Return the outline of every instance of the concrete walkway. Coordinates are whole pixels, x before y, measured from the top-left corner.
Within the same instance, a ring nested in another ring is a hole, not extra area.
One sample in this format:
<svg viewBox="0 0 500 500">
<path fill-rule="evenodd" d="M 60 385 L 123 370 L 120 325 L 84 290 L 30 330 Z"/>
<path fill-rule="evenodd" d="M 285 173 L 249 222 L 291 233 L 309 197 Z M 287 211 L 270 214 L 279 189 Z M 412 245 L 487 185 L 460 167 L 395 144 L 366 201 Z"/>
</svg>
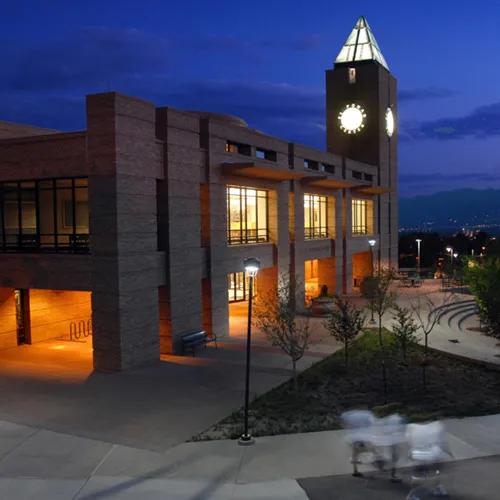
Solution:
<svg viewBox="0 0 500 500">
<path fill-rule="evenodd" d="M 23 500 L 66 500 L 129 499 L 168 500 L 290 499 L 303 500 L 308 498 L 296 479 L 346 475 L 350 473 L 349 454 L 344 431 L 337 431 L 258 438 L 255 446 L 241 447 L 234 441 L 216 441 L 180 444 L 163 452 L 149 451 L 2 422 L 0 426 L 0 498 Z M 500 415 L 446 421 L 454 461 L 500 454 Z"/>
</svg>

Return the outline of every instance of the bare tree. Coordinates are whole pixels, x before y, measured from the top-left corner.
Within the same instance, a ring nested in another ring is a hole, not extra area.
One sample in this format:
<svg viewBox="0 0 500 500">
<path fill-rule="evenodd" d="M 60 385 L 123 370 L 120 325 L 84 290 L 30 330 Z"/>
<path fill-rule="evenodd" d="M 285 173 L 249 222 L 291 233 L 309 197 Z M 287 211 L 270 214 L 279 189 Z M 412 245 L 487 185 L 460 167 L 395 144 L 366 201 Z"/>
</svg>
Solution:
<svg viewBox="0 0 500 500">
<path fill-rule="evenodd" d="M 408 301 L 411 309 L 414 313 L 418 329 L 422 331 L 424 339 L 424 361 L 422 365 L 422 372 L 424 389 L 427 389 L 427 381 L 426 370 L 428 362 L 428 340 L 429 336 L 439 322 L 441 317 L 449 311 L 451 306 L 455 301 L 455 294 L 448 292 L 418 291 L 414 294 L 408 295 Z"/>
<path fill-rule="evenodd" d="M 390 267 L 384 267 L 379 264 L 373 271 L 370 276 L 365 277 L 361 285 L 361 292 L 364 297 L 368 299 L 368 307 L 372 314 L 372 320 L 375 313 L 378 319 L 378 330 L 379 342 L 381 349 L 381 355 L 382 375 L 385 401 L 387 402 L 387 380 L 385 360 L 385 351 L 383 337 L 382 319 L 385 313 L 389 311 L 396 303 L 398 295 L 395 291 L 391 291 L 390 288 L 396 277 L 396 271 Z"/>
<path fill-rule="evenodd" d="M 368 301 L 368 307 L 372 314 L 372 318 L 375 313 L 378 319 L 378 326 L 379 342 L 381 346 L 383 345 L 382 324 L 382 318 L 389 310 L 393 308 L 397 301 L 398 295 L 395 291 L 391 291 L 390 288 L 396 277 L 396 273 L 394 269 L 389 267 L 383 267 L 379 265 L 374 271 L 372 276 L 365 277 L 361 285 L 361 293 Z"/>
<path fill-rule="evenodd" d="M 287 273 L 282 273 L 278 278 L 278 283 L 270 292 L 257 298 L 254 311 L 254 323 L 266 336 L 273 346 L 279 347 L 285 354 L 291 358 L 293 370 L 294 389 L 298 394 L 298 382 L 297 363 L 308 349 L 310 345 L 313 328 L 308 317 L 297 317 L 297 305 L 302 306 L 305 300 L 305 293 L 300 290 L 299 284 L 294 277 Z"/>
<path fill-rule="evenodd" d="M 337 295 L 334 297 L 334 307 L 324 322 L 325 327 L 331 336 L 344 343 L 345 357 L 345 363 L 348 367 L 348 351 L 349 347 L 352 343 L 363 327 L 365 319 L 363 312 L 359 309 L 348 299 L 343 299 Z"/>
<path fill-rule="evenodd" d="M 394 308 L 395 315 L 393 318 L 394 322 L 392 325 L 392 329 L 395 341 L 403 355 L 403 360 L 406 360 L 406 355 L 409 347 L 416 344 L 417 340 L 415 334 L 419 328 L 415 321 L 411 310 L 397 305 Z"/>
</svg>

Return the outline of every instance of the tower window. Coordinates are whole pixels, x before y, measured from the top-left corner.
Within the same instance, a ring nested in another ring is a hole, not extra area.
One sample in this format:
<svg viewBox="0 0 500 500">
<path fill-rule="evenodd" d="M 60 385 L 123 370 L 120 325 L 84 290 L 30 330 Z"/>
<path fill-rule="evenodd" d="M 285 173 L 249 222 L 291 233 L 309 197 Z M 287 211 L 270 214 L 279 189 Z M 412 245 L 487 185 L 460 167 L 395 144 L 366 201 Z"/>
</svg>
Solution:
<svg viewBox="0 0 500 500">
<path fill-rule="evenodd" d="M 352 171 L 352 178 L 358 180 L 362 180 L 363 176 L 363 174 L 361 172 L 357 171 Z"/>
<path fill-rule="evenodd" d="M 354 68 L 348 68 L 348 78 L 349 84 L 355 84 L 356 82 L 356 69 Z"/>
</svg>

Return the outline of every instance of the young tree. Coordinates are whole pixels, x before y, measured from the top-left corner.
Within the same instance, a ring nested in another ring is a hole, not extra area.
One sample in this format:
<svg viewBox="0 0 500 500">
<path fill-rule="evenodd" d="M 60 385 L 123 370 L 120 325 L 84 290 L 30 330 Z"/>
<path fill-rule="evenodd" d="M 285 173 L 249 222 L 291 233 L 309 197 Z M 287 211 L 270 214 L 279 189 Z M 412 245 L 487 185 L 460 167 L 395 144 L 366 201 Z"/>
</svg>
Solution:
<svg viewBox="0 0 500 500">
<path fill-rule="evenodd" d="M 395 291 L 391 291 L 390 288 L 396 277 L 396 271 L 390 267 L 384 267 L 379 265 L 374 270 L 371 276 L 365 278 L 361 285 L 361 292 L 364 297 L 368 299 L 368 307 L 372 314 L 372 318 L 375 313 L 378 319 L 378 329 L 379 343 L 382 353 L 381 359 L 382 369 L 382 373 L 385 401 L 387 401 L 387 381 L 385 361 L 385 352 L 383 340 L 383 336 L 382 319 L 385 313 L 389 311 L 396 303 L 398 295 Z"/>
<path fill-rule="evenodd" d="M 278 283 L 270 292 L 257 298 L 254 310 L 254 323 L 266 336 L 273 346 L 279 347 L 292 361 L 294 388 L 298 394 L 298 381 L 297 364 L 309 347 L 313 328 L 308 317 L 296 317 L 298 306 L 304 304 L 306 298 L 304 292 L 300 291 L 299 284 L 294 277 L 285 272 L 278 277 Z"/>
<path fill-rule="evenodd" d="M 365 315 L 363 314 L 362 310 L 357 308 L 349 299 L 343 299 L 336 294 L 334 301 L 334 307 L 324 322 L 325 327 L 331 336 L 344 343 L 345 357 L 345 363 L 348 367 L 348 353 L 349 347 L 352 343 L 363 327 L 365 319 Z"/>
<path fill-rule="evenodd" d="M 422 331 L 424 338 L 424 361 L 422 365 L 423 373 L 422 371 L 424 389 L 427 389 L 426 369 L 428 362 L 428 340 L 429 336 L 439 322 L 440 318 L 448 312 L 455 299 L 455 294 L 448 292 L 431 292 L 433 291 L 424 292 L 419 290 L 414 294 L 408 295 L 408 301 L 411 309 L 414 313 L 418 329 Z"/>
<path fill-rule="evenodd" d="M 379 344 L 383 346 L 382 325 L 382 319 L 384 314 L 394 307 L 398 296 L 396 292 L 389 289 L 395 280 L 396 276 L 394 268 L 378 266 L 374 271 L 372 276 L 365 277 L 361 284 L 361 293 L 368 301 L 368 309 L 372 312 L 372 316 L 377 314 L 378 322 Z"/>
<path fill-rule="evenodd" d="M 417 343 L 417 339 L 415 335 L 419 327 L 415 322 L 412 312 L 410 309 L 396 305 L 394 308 L 395 315 L 393 318 L 394 322 L 392 325 L 392 330 L 394 334 L 394 338 L 396 343 L 403 355 L 403 360 L 406 360 L 406 355 L 409 348 Z"/>
<path fill-rule="evenodd" d="M 487 258 L 484 263 L 479 263 L 474 259 L 469 259 L 464 267 L 464 271 L 465 279 L 473 294 L 477 305 L 479 309 L 479 316 L 484 334 L 500 340 L 500 258 Z"/>
</svg>

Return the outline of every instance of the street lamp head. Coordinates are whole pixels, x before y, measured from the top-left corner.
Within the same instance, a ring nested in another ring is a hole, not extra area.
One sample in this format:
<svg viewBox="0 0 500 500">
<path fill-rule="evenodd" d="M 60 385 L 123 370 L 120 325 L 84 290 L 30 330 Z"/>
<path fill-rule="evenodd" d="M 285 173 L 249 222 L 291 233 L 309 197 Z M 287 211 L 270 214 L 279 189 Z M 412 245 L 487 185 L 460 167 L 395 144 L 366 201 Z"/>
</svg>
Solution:
<svg viewBox="0 0 500 500">
<path fill-rule="evenodd" d="M 368 242 L 370 246 L 370 247 L 374 247 L 376 243 L 376 240 L 374 239 L 370 239 Z"/>
<path fill-rule="evenodd" d="M 420 239 L 416 239 L 417 244 L 418 243 L 421 243 L 422 240 Z"/>
<path fill-rule="evenodd" d="M 255 277 L 257 274 L 260 268 L 260 262 L 258 259 L 254 258 L 246 258 L 244 262 L 244 267 L 246 272 L 249 277 Z"/>
<path fill-rule="evenodd" d="M 454 253 L 453 256 L 455 258 L 459 257 L 458 256 L 458 253 Z"/>
<path fill-rule="evenodd" d="M 446 251 L 451 253 L 453 249 L 451 247 L 447 247 L 446 250 Z"/>
</svg>

